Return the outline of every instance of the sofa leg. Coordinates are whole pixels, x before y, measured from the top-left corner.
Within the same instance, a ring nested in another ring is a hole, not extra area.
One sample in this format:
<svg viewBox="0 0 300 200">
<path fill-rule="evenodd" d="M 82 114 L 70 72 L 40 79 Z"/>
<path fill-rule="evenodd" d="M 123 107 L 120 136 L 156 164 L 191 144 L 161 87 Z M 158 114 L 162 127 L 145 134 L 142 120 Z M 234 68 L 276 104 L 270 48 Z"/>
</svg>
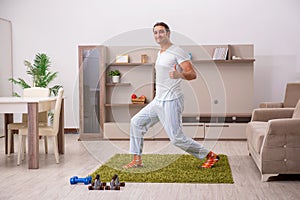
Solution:
<svg viewBox="0 0 300 200">
<path fill-rule="evenodd" d="M 267 182 L 270 177 L 274 176 L 278 176 L 280 174 L 262 174 L 261 181 L 263 182 Z"/>
</svg>

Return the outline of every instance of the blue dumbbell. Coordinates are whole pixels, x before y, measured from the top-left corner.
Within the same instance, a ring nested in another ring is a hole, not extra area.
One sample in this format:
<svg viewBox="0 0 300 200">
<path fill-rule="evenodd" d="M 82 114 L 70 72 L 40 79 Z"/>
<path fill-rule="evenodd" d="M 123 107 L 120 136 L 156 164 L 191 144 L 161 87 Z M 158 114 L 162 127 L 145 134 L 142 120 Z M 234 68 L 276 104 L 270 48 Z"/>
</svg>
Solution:
<svg viewBox="0 0 300 200">
<path fill-rule="evenodd" d="M 84 183 L 86 185 L 90 184 L 92 180 L 92 177 L 90 176 L 88 176 L 84 178 L 79 178 L 76 176 L 74 176 L 70 178 L 70 184 Z"/>
</svg>

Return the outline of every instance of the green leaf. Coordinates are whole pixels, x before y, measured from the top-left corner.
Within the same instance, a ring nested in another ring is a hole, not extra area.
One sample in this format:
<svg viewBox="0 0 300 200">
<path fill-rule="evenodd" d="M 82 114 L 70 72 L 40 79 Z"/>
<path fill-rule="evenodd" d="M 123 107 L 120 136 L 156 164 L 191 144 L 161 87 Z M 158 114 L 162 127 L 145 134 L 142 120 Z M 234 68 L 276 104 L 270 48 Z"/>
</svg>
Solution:
<svg viewBox="0 0 300 200">
<path fill-rule="evenodd" d="M 18 78 L 17 80 L 12 78 L 9 78 L 9 82 L 10 81 L 15 84 L 20 86 L 22 89 L 26 88 L 30 88 L 30 85 L 26 83 L 24 79 Z"/>
<path fill-rule="evenodd" d="M 63 87 L 60 85 L 56 85 L 54 86 L 50 88 L 49 87 L 50 93 L 50 95 L 54 94 L 52 95 L 57 96 L 58 92 L 59 89 Z"/>
<path fill-rule="evenodd" d="M 30 76 L 32 80 L 32 84 L 29 84 L 24 81 L 24 79 L 20 78 L 15 79 L 10 77 L 9 81 L 20 86 L 24 89 L 24 88 L 35 87 L 39 87 L 48 88 L 50 83 L 57 77 L 58 72 L 51 72 L 50 69 L 51 65 L 50 58 L 44 53 L 37 53 L 33 62 L 33 64 L 25 59 L 24 64 L 27 68 L 26 73 Z M 58 85 L 53 87 L 52 91 L 50 88 L 50 92 L 57 95 L 58 88 L 63 86 Z"/>
</svg>

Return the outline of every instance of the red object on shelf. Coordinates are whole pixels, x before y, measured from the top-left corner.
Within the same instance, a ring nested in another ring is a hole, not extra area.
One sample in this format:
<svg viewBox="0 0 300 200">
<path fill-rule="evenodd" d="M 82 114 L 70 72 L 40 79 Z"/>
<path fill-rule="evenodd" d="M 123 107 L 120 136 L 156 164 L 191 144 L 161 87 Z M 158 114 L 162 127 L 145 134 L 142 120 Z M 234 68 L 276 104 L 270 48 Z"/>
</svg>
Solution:
<svg viewBox="0 0 300 200">
<path fill-rule="evenodd" d="M 137 95 L 136 94 L 132 94 L 131 99 L 136 99 L 137 97 Z"/>
</svg>

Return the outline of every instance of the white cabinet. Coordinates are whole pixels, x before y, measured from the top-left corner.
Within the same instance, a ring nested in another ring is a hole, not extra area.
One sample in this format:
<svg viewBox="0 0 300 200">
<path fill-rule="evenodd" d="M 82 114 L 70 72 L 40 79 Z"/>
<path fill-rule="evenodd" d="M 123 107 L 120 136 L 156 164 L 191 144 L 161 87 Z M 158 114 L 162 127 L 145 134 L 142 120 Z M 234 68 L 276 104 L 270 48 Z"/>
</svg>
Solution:
<svg viewBox="0 0 300 200">
<path fill-rule="evenodd" d="M 246 139 L 246 128 L 247 122 L 251 120 L 251 114 L 246 114 L 248 115 L 243 115 L 238 117 L 229 115 L 220 117 L 214 116 L 186 116 L 188 115 L 183 116 L 183 128 L 185 135 L 189 136 L 193 138 L 208 139 Z"/>
<path fill-rule="evenodd" d="M 205 134 L 204 123 L 183 123 L 183 132 L 186 136 L 197 139 L 203 139 Z"/>
<path fill-rule="evenodd" d="M 246 124 L 232 123 L 206 123 L 205 126 L 205 139 L 245 139 L 246 137 Z"/>
</svg>

